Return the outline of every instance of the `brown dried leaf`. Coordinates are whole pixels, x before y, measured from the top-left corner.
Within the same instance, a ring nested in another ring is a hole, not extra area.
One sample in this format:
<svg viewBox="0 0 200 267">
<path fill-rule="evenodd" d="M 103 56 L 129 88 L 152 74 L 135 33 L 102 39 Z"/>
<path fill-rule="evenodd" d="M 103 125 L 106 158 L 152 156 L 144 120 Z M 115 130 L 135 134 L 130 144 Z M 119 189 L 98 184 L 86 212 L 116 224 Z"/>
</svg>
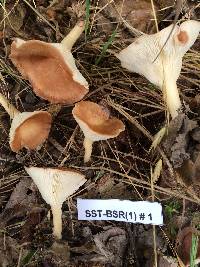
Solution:
<svg viewBox="0 0 200 267">
<path fill-rule="evenodd" d="M 195 184 L 200 184 L 200 153 L 199 153 L 194 164 L 194 173 L 192 179 Z"/>
<path fill-rule="evenodd" d="M 118 227 L 107 226 L 103 228 L 103 231 L 93 236 L 90 227 L 84 227 L 83 232 L 83 236 L 85 241 L 84 244 L 78 247 L 74 247 L 70 248 L 70 251 L 75 253 L 82 254 L 81 256 L 77 256 L 73 258 L 73 261 L 76 262 L 76 266 L 111 266 L 122 267 L 122 261 L 127 243 L 126 231 Z"/>
<path fill-rule="evenodd" d="M 198 142 L 199 144 L 200 142 L 200 128 L 196 128 L 192 131 L 191 136 L 193 139 L 193 140 Z"/>
<path fill-rule="evenodd" d="M 174 118 L 176 119 L 171 120 L 169 125 L 168 126 L 167 130 L 167 134 L 166 134 L 162 143 L 163 147 L 164 147 L 166 152 L 169 158 L 171 155 L 171 148 L 174 144 L 177 136 L 180 130 L 183 123 L 184 117 L 185 119 L 185 114 L 181 113 L 179 113 L 177 117 Z"/>
<path fill-rule="evenodd" d="M 113 2 L 106 0 L 101 0 L 99 4 L 100 4 L 101 8 L 107 4 L 106 8 L 103 11 L 107 16 L 108 17 L 113 19 L 118 22 L 119 22 L 120 18 L 119 14 L 121 14 L 124 20 L 131 26 L 135 28 L 140 31 L 146 31 L 148 27 L 151 23 L 153 18 L 153 13 L 151 4 L 149 1 L 141 0 L 140 1 L 136 0 L 123 0 L 125 1 L 117 0 L 113 1 Z M 156 5 L 155 4 L 155 9 L 157 9 Z M 107 3 L 111 2 L 110 4 Z"/>
<path fill-rule="evenodd" d="M 176 242 L 178 254 L 180 258 L 187 267 L 190 261 L 190 255 L 192 240 L 192 236 L 193 234 L 199 236 L 200 236 L 200 232 L 193 227 L 184 227 L 177 236 Z M 200 259 L 200 239 L 199 242 L 197 253 L 197 259 Z"/>
<path fill-rule="evenodd" d="M 8 2 L 4 10 L 1 5 L 0 12 L 0 22 L 5 21 L 6 29 L 6 35 L 8 35 L 8 28 L 13 30 L 18 33 L 19 29 L 20 30 L 24 23 L 24 19 L 26 15 L 26 10 L 23 4 L 23 3 L 13 6 L 12 4 Z M 3 30 L 4 28 L 4 23 L 0 23 L 0 30 Z"/>
<path fill-rule="evenodd" d="M 168 256 L 161 255 L 159 258 L 158 263 L 158 267 L 179 267 L 181 266 L 178 266 L 177 261 L 177 260 L 171 257 L 166 257 Z"/>
<path fill-rule="evenodd" d="M 97 197 L 97 195 L 101 196 L 103 198 L 115 198 L 128 199 L 132 196 L 132 192 L 129 190 L 127 190 L 127 185 L 121 182 L 117 183 L 115 180 L 114 176 L 110 174 L 106 174 L 97 180 L 93 188 L 87 193 L 87 197 L 93 198 Z"/>
<path fill-rule="evenodd" d="M 177 255 L 177 258 L 176 259 L 168 256 L 161 255 L 159 258 L 158 265 L 158 267 L 185 267 L 185 266 L 182 261 Z"/>
<path fill-rule="evenodd" d="M 71 251 L 78 254 L 89 254 L 95 252 L 96 252 L 96 246 L 92 243 L 90 242 L 88 242 L 83 245 L 78 247 L 74 247 L 70 248 Z"/>
<path fill-rule="evenodd" d="M 189 153 L 188 148 L 190 145 L 190 135 L 193 130 L 198 127 L 197 122 L 188 118 L 186 114 L 180 113 L 175 119 L 171 121 L 169 126 L 168 129 L 168 134 L 165 139 L 163 145 L 167 154 L 170 158 L 172 163 L 173 163 L 174 168 L 178 168 L 182 166 L 183 162 L 191 158 L 190 151 Z"/>
<path fill-rule="evenodd" d="M 7 18 L 10 25 L 12 29 L 14 29 L 16 32 L 20 30 L 20 29 L 23 25 L 25 16 L 26 14 L 26 9 L 22 6 L 24 5 L 17 5 L 16 8 L 13 9 L 8 18 Z"/>
<path fill-rule="evenodd" d="M 102 232 L 94 236 L 94 241 L 96 245 L 97 249 L 101 255 L 108 259 L 110 263 L 117 267 L 117 266 L 121 266 L 123 257 L 127 243 L 126 231 L 118 227 L 104 227 L 105 231 Z"/>
<path fill-rule="evenodd" d="M 181 167 L 179 168 L 177 168 L 177 172 L 180 176 L 183 182 L 184 181 L 187 185 L 191 184 L 193 179 L 194 173 L 195 169 L 194 171 L 194 166 L 193 162 L 189 159 L 190 160 L 187 160 L 183 162 Z"/>
<path fill-rule="evenodd" d="M 58 257 L 60 263 L 66 264 L 69 261 L 70 257 L 70 248 L 67 242 L 65 241 L 55 241 L 52 246 L 50 250 L 50 252 L 51 252 Z"/>
<path fill-rule="evenodd" d="M 2 214 L 1 215 L 2 220 L 3 218 L 3 223 L 5 224 L 14 217 L 25 216 L 27 211 L 31 210 L 31 208 L 35 205 L 36 201 L 37 201 L 35 192 L 34 192 L 33 188 L 31 188 L 32 183 L 31 179 L 27 178 L 23 178 L 16 186 L 11 195 L 9 200 L 8 201 Z"/>
<path fill-rule="evenodd" d="M 34 193 L 31 186 L 32 186 L 32 180 L 28 178 L 23 178 L 16 186 L 16 187 L 13 191 L 6 205 L 5 210 L 14 208 L 17 205 L 21 205 L 26 206 L 31 205 L 32 207 L 32 203 L 36 200 L 34 194 L 31 193 Z M 30 189 L 30 193 L 29 191 Z"/>
<path fill-rule="evenodd" d="M 171 157 L 171 161 L 172 161 L 175 168 L 177 168 L 181 166 L 184 161 L 190 158 L 190 156 L 188 152 L 187 153 L 187 148 L 189 140 L 188 134 L 195 128 L 197 127 L 197 122 L 192 120 L 189 120 L 187 116 L 185 116 L 182 127 L 181 131 L 176 138 L 175 142 L 171 149 L 172 152 Z"/>
<path fill-rule="evenodd" d="M 196 152 L 196 159 L 194 162 L 190 159 L 187 160 L 183 162 L 181 167 L 177 169 L 178 172 L 182 179 L 186 184 L 190 184 L 192 183 L 195 185 L 199 185 L 200 183 L 200 152 Z M 194 159 L 194 154 L 193 157 Z"/>
<path fill-rule="evenodd" d="M 33 238 L 33 236 L 35 232 L 35 228 L 42 220 L 45 214 L 44 211 L 44 209 L 39 207 L 34 207 L 29 213 L 27 216 L 25 223 L 22 226 L 21 232 L 22 238 L 22 243 L 31 242 Z"/>
<path fill-rule="evenodd" d="M 0 237 L 0 245 L 1 243 L 0 250 L 0 266 L 4 267 L 15 266 L 16 266 L 17 260 L 19 256 L 20 250 L 20 248 L 18 244 L 15 239 L 11 238 L 12 237 L 4 236 L 1 232 Z"/>
</svg>

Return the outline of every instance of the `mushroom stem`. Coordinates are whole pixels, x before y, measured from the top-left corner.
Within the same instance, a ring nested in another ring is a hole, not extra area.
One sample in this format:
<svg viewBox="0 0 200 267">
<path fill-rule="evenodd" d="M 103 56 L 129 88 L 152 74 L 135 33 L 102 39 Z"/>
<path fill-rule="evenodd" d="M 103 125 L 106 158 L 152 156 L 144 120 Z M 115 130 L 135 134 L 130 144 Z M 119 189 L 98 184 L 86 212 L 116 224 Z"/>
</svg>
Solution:
<svg viewBox="0 0 200 267">
<path fill-rule="evenodd" d="M 168 109 L 171 115 L 172 119 L 173 119 L 178 115 L 178 111 L 181 107 L 181 103 L 179 95 L 179 92 L 177 86 L 176 81 L 171 78 L 172 77 L 165 77 L 164 90 L 164 94 L 167 106 Z"/>
<path fill-rule="evenodd" d="M 0 103 L 9 115 L 11 119 L 13 119 L 15 115 L 19 114 L 20 112 L 10 103 L 9 102 L 6 98 L 6 97 L 3 96 L 3 94 L 0 94 Z"/>
<path fill-rule="evenodd" d="M 74 44 L 80 36 L 84 30 L 84 21 L 80 21 L 80 22 L 75 25 L 75 26 L 64 39 L 63 39 L 61 43 L 64 47 L 66 50 L 70 50 L 70 52 Z"/>
<path fill-rule="evenodd" d="M 83 145 L 84 145 L 85 150 L 84 159 L 84 163 L 88 162 L 89 161 L 90 161 L 91 156 L 92 152 L 92 148 L 93 142 L 92 140 L 85 137 Z"/>
<path fill-rule="evenodd" d="M 62 210 L 60 205 L 56 205 L 51 207 L 53 216 L 53 234 L 57 239 L 61 239 L 62 237 Z"/>
</svg>

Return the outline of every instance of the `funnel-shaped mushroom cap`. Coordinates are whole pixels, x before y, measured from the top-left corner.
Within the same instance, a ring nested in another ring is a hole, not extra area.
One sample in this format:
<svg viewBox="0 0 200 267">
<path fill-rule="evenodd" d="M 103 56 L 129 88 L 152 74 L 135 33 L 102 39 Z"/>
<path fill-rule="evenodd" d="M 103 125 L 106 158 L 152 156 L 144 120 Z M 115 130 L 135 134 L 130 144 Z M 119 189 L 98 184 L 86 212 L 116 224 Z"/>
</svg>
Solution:
<svg viewBox="0 0 200 267">
<path fill-rule="evenodd" d="M 120 133 L 121 132 L 125 130 L 125 127 L 122 121 L 116 118 L 109 118 L 109 114 L 103 110 L 103 108 L 99 105 L 95 103 L 88 101 L 82 101 L 78 103 L 77 103 L 73 109 L 72 112 L 75 119 L 84 133 L 84 136 L 93 141 L 105 140 L 111 138 L 117 137 Z"/>
<path fill-rule="evenodd" d="M 48 112 L 44 111 L 37 111 L 33 112 L 25 112 L 16 114 L 13 119 L 12 122 L 10 130 L 10 141 L 9 141 L 12 151 L 17 152 L 22 148 L 24 147 L 30 149 L 35 149 L 44 142 L 47 138 L 48 137 L 51 126 L 52 118 L 50 114 Z"/>
<path fill-rule="evenodd" d="M 26 167 L 25 168 L 27 172 L 31 177 L 37 186 L 42 196 L 47 203 L 52 206 L 62 206 L 63 202 L 71 195 L 76 192 L 79 188 L 81 186 L 86 182 L 85 176 L 77 171 L 72 169 L 58 168 L 49 168 L 29 167 L 30 168 Z"/>
<path fill-rule="evenodd" d="M 119 53 L 117 57 L 121 61 L 122 67 L 126 68 L 131 71 L 138 73 L 146 77 L 149 81 L 158 86 L 162 88 L 164 81 L 164 77 L 167 79 L 169 77 L 175 81 L 177 80 L 180 74 L 182 63 L 182 57 L 194 43 L 199 33 L 200 29 L 200 22 L 190 20 L 183 23 L 179 26 L 175 26 L 170 38 L 169 35 L 172 29 L 173 25 L 171 25 L 168 27 L 155 34 L 149 35 L 143 35 L 135 40 L 133 43 Z M 156 58 L 166 41 L 168 37 L 169 39 L 164 47 L 161 55 L 156 59 Z M 167 72 L 167 77 L 164 76 Z"/>
<path fill-rule="evenodd" d="M 72 104 L 81 100 L 88 91 L 88 83 L 76 67 L 74 58 L 70 50 L 67 50 L 63 43 L 55 43 L 51 44 L 36 40 L 24 41 L 18 38 L 12 43 L 10 57 L 13 63 L 25 78 L 29 80 L 33 87 L 35 93 L 42 98 L 47 100 L 52 103 L 61 103 Z"/>
</svg>

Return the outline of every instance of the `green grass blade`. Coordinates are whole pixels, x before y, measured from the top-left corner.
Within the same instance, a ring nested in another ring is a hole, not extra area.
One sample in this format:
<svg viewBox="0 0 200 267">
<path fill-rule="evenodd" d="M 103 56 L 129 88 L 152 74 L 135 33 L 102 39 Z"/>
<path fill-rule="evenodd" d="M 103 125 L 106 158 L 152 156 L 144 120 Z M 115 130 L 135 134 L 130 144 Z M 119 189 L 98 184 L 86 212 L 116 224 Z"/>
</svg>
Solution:
<svg viewBox="0 0 200 267">
<path fill-rule="evenodd" d="M 192 244 L 190 254 L 190 267 L 197 267 L 197 265 L 195 265 L 196 256 L 197 256 L 198 245 L 199 241 L 198 243 L 199 239 L 198 236 L 192 235 Z"/>
<path fill-rule="evenodd" d="M 117 29 L 115 29 L 111 35 L 108 40 L 103 46 L 101 53 L 97 59 L 96 59 L 95 63 L 97 66 L 105 54 L 108 48 L 112 43 L 116 35 Z"/>
<path fill-rule="evenodd" d="M 29 263 L 32 259 L 35 254 L 36 254 L 37 250 L 30 250 L 27 254 L 22 260 L 22 262 L 23 266 Z"/>
<path fill-rule="evenodd" d="M 88 31 L 89 27 L 89 23 L 90 11 L 90 0 L 86 0 L 86 11 L 85 26 L 85 41 L 87 38 Z"/>
</svg>

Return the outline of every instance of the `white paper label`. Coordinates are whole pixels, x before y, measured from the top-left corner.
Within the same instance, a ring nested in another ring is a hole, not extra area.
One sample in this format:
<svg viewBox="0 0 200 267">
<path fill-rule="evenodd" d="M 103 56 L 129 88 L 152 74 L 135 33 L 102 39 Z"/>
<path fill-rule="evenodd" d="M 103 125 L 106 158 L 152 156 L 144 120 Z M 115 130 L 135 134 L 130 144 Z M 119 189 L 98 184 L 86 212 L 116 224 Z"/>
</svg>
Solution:
<svg viewBox="0 0 200 267">
<path fill-rule="evenodd" d="M 114 199 L 109 199 L 105 200 L 99 199 L 77 199 L 78 220 L 108 220 L 121 221 L 133 223 L 151 224 L 158 225 L 162 225 L 163 223 L 162 207 L 160 203 L 155 202 L 141 201 L 134 201 Z"/>
</svg>

